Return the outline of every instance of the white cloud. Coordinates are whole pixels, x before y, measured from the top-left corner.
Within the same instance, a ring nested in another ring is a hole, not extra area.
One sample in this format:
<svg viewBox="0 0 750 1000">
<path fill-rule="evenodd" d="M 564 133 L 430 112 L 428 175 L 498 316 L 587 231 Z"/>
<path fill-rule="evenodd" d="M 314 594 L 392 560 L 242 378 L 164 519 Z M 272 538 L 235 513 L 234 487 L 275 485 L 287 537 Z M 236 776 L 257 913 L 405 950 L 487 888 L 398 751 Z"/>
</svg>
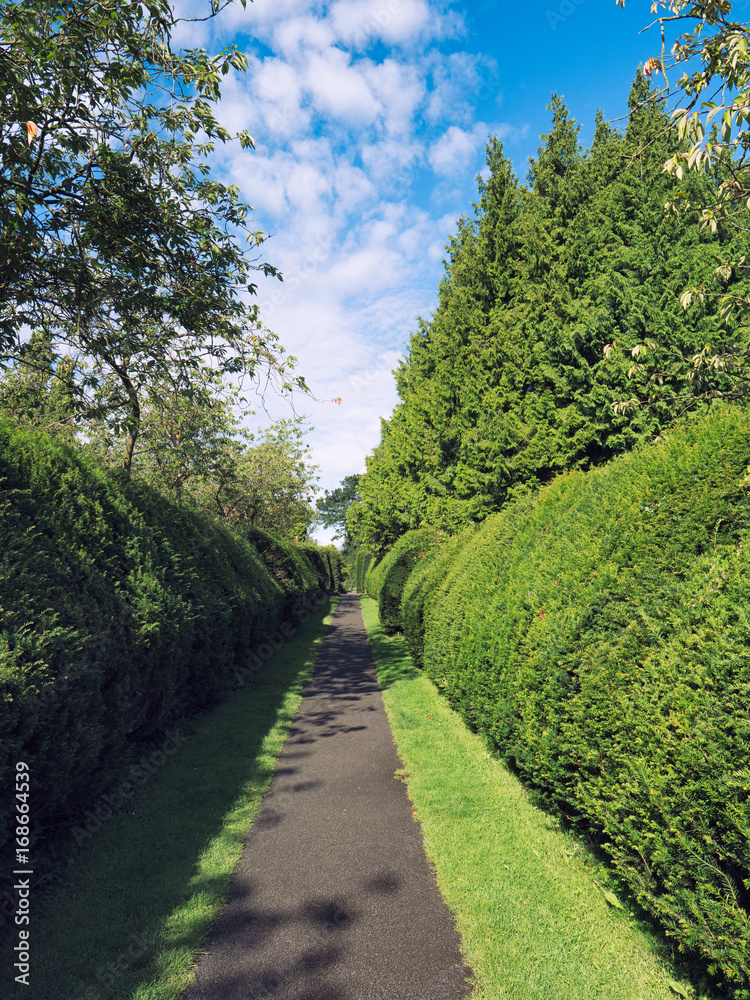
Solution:
<svg viewBox="0 0 750 1000">
<path fill-rule="evenodd" d="M 257 109 L 258 118 L 264 126 L 258 138 L 261 142 L 273 144 L 307 130 L 310 124 L 310 111 L 303 108 L 303 83 L 297 68 L 281 58 L 260 59 L 250 58 L 245 87 L 247 103 Z"/>
<path fill-rule="evenodd" d="M 352 124 L 370 124 L 377 117 L 380 107 L 366 80 L 358 68 L 350 64 L 348 55 L 334 46 L 309 57 L 306 69 L 306 86 L 322 116 L 331 115 Z"/>
<path fill-rule="evenodd" d="M 403 64 L 391 59 L 387 59 L 381 63 L 363 62 L 363 75 L 372 91 L 379 101 L 384 129 L 390 136 L 407 136 L 414 127 L 416 114 L 425 97 L 425 81 L 417 65 L 411 64 Z"/>
<path fill-rule="evenodd" d="M 277 20 L 273 27 L 272 34 L 273 47 L 280 54 L 291 61 L 303 57 L 306 51 L 319 51 L 330 47 L 335 40 L 335 35 L 328 20 L 308 15 L 282 20 Z"/>
<path fill-rule="evenodd" d="M 447 22 L 433 10 L 425 0 L 339 0 L 331 6 L 331 19 L 341 40 L 347 44 L 357 48 L 365 48 L 377 41 L 396 46 L 415 43 L 425 37 L 436 38 L 446 31 Z"/>
<path fill-rule="evenodd" d="M 309 437 L 324 489 L 334 489 L 344 476 L 364 469 L 364 456 L 378 443 L 381 417 L 388 417 L 398 400 L 391 370 L 422 316 L 434 309 L 445 244 L 471 196 L 489 126 L 474 119 L 474 99 L 489 71 L 469 52 L 443 52 L 441 39 L 459 34 L 460 20 L 439 0 L 255 0 L 245 15 L 237 3 L 208 26 L 196 26 L 191 43 L 217 49 L 231 41 L 232 32 L 248 53 L 248 73 L 225 76 L 219 117 L 232 131 L 247 127 L 256 140 L 256 152 L 243 152 L 231 143 L 217 150 L 211 162 L 220 178 L 239 186 L 242 196 L 256 207 L 253 227 L 275 234 L 261 249 L 263 258 L 282 269 L 284 282 L 258 278 L 258 298 L 263 319 L 298 362 L 317 399 L 298 397 L 296 410 L 307 415 L 315 428 Z M 286 402 L 266 397 L 270 417 L 259 412 L 257 422 L 290 415 Z M 340 407 L 329 400 L 341 397 Z"/>
<path fill-rule="evenodd" d="M 486 141 L 489 129 L 485 122 L 478 122 L 469 132 L 455 126 L 450 126 L 431 148 L 428 155 L 429 163 L 436 174 L 453 177 L 466 172 L 474 164 L 478 152 Z"/>
</svg>

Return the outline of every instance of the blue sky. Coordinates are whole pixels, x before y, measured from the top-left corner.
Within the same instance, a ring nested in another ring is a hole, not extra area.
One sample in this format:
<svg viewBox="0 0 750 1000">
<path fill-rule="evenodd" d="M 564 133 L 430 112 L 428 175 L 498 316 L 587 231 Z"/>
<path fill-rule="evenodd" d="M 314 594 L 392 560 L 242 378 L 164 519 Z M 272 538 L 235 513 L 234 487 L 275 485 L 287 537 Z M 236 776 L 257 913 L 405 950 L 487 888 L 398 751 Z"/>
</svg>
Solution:
<svg viewBox="0 0 750 1000">
<path fill-rule="evenodd" d="M 180 25 L 175 44 L 216 51 L 233 42 L 249 56 L 249 72 L 225 77 L 218 117 L 230 130 L 248 129 L 256 142 L 255 152 L 241 151 L 236 143 L 217 151 L 212 165 L 218 176 L 238 185 L 244 199 L 253 205 L 258 228 L 273 235 L 263 246 L 263 257 L 283 270 L 284 284 L 261 279 L 258 296 L 264 321 L 294 356 L 320 402 L 299 398 L 294 405 L 314 426 L 308 437 L 323 489 L 334 489 L 344 476 L 364 470 L 364 458 L 379 441 L 380 418 L 389 416 L 397 401 L 391 371 L 421 316 L 428 318 L 435 306 L 445 247 L 459 215 L 470 213 L 488 134 L 499 134 L 521 180 L 551 120 L 546 107 L 554 90 L 563 96 L 581 129 L 581 143 L 589 143 L 598 107 L 610 121 L 624 116 L 629 88 L 639 64 L 661 50 L 657 30 L 639 34 L 651 21 L 650 0 L 631 0 L 624 11 L 612 0 L 529 0 L 524 4 L 482 0 L 460 5 L 424 0 L 254 0 L 244 11 L 238 1 L 213 21 Z M 183 15 L 203 16 L 205 0 L 181 0 L 176 9 Z M 286 402 L 268 398 L 270 419 L 291 415 Z M 269 416 L 258 412 L 257 424 L 268 423 Z"/>
</svg>

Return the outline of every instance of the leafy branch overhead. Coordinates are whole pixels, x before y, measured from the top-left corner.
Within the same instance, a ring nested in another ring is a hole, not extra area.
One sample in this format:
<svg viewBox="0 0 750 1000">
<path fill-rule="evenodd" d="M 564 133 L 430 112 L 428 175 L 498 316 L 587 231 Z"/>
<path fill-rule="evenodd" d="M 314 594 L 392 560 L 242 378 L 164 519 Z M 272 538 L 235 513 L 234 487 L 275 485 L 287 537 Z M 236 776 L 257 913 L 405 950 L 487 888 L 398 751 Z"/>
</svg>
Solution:
<svg viewBox="0 0 750 1000">
<path fill-rule="evenodd" d="M 665 84 L 659 98 L 672 98 L 671 123 L 674 137 L 670 156 L 664 161 L 663 170 L 677 182 L 664 208 L 682 218 L 697 213 L 702 230 L 719 235 L 724 229 L 750 233 L 750 58 L 748 48 L 749 24 L 736 19 L 733 5 L 726 0 L 658 0 L 650 6 L 660 33 L 660 52 L 646 60 L 643 71 L 652 78 L 662 74 Z M 629 367 L 628 376 L 645 382 L 637 396 L 614 404 L 619 413 L 648 401 L 652 406 L 668 403 L 675 415 L 705 399 L 745 400 L 750 386 L 750 348 L 745 325 L 750 303 L 747 287 L 748 256 L 744 253 L 730 257 L 717 255 L 712 272 L 696 285 L 696 275 L 685 276 L 690 283 L 679 295 L 682 308 L 702 308 L 709 299 L 716 302 L 720 328 L 707 330 L 699 349 L 683 351 L 658 341 L 627 345 L 624 339 L 617 346 L 631 352 L 637 349 L 652 356 L 648 377 L 642 361 Z M 675 67 L 684 71 L 672 86 L 669 79 Z M 680 31 L 668 50 L 667 36 L 675 28 Z M 695 178 L 707 178 L 711 183 L 694 184 Z M 623 8 L 626 0 L 615 0 Z M 616 345 L 608 345 L 610 355 Z"/>
<path fill-rule="evenodd" d="M 688 144 L 667 160 L 664 168 L 681 180 L 687 172 L 722 172 L 712 203 L 701 206 L 703 224 L 715 231 L 719 221 L 725 219 L 746 226 L 745 211 L 750 208 L 750 172 L 747 161 L 750 150 L 750 56 L 748 49 L 748 24 L 733 18 L 733 5 L 725 0 L 658 0 L 651 7 L 661 31 L 661 55 L 647 59 L 643 71 L 649 75 L 661 73 L 664 77 L 666 92 L 679 94 L 684 103 L 671 112 L 678 139 Z M 677 37 L 670 50 L 671 62 L 666 56 L 666 33 L 672 24 L 682 24 L 694 22 L 693 28 Z M 687 66 L 672 92 L 667 74 L 671 67 Z M 677 191 L 669 205 L 676 208 L 687 207 L 691 198 L 683 191 Z M 627 0 L 615 0 L 623 8 Z"/>
<path fill-rule="evenodd" d="M 212 57 L 202 50 L 173 51 L 170 38 L 179 21 L 167 0 L 152 0 L 145 5 L 134 0 L 0 1 L 0 224 L 0 361 L 19 364 L 24 330 L 43 331 L 55 355 L 73 358 L 78 373 L 76 387 L 84 404 L 103 407 L 102 387 L 115 379 L 114 407 L 128 400 L 126 467 L 130 464 L 139 431 L 139 393 L 154 380 L 167 379 L 177 391 L 189 390 L 195 371 L 204 365 L 232 375 L 270 379 L 281 392 L 305 387 L 272 333 L 263 327 L 252 299 L 258 274 L 281 277 L 272 265 L 258 261 L 257 250 L 265 237 L 251 226 L 250 206 L 240 200 L 238 188 L 214 179 L 205 160 L 217 146 L 233 138 L 215 116 L 222 76 L 246 69 L 246 57 L 232 46 Z M 244 131 L 236 137 L 244 148 L 252 147 L 252 138 Z M 215 17 L 221 6 L 212 1 L 205 16 Z"/>
</svg>

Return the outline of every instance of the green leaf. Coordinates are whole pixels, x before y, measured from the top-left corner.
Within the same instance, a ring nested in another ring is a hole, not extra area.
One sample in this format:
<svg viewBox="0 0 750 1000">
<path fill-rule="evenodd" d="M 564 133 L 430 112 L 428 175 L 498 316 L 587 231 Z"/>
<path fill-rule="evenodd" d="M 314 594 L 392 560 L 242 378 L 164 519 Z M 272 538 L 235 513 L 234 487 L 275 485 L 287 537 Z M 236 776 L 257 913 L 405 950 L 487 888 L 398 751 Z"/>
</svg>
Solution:
<svg viewBox="0 0 750 1000">
<path fill-rule="evenodd" d="M 605 898 L 608 903 L 613 907 L 621 910 L 625 910 L 622 904 L 616 896 L 610 891 L 606 890 L 602 890 Z"/>
<path fill-rule="evenodd" d="M 688 1000 L 690 995 L 688 991 L 680 984 L 671 979 L 667 980 L 669 986 L 674 992 Z"/>
</svg>

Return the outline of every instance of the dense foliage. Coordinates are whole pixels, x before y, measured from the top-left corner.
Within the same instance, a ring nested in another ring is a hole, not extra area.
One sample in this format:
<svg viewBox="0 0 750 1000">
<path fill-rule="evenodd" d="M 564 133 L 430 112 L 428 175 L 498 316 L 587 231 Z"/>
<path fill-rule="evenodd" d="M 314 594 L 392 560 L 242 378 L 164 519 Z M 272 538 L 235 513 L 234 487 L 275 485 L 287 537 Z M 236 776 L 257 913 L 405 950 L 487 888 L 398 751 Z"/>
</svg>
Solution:
<svg viewBox="0 0 750 1000">
<path fill-rule="evenodd" d="M 361 548 L 357 550 L 354 560 L 354 575 L 355 589 L 361 593 L 366 591 L 366 577 L 369 569 L 373 562 L 374 557 L 372 552 L 365 548 Z"/>
<path fill-rule="evenodd" d="M 143 483 L 112 473 L 63 443 L 0 418 L 0 761 L 0 779 L 7 782 L 15 761 L 26 761 L 34 778 L 34 827 L 80 810 L 107 786 L 125 751 L 179 713 L 199 709 L 215 700 L 277 624 L 289 603 L 317 593 L 321 579 L 304 553 L 255 531 L 251 541 L 172 502 Z M 0 809 L 0 845 L 8 834 L 11 798 Z M 256 542 L 273 573 L 267 571 L 252 542 Z"/>
<path fill-rule="evenodd" d="M 427 556 L 428 552 L 442 540 L 442 532 L 426 527 L 405 533 L 391 549 L 368 577 L 368 594 L 378 601 L 378 610 L 380 621 L 386 634 L 392 634 L 402 630 L 403 625 L 401 607 L 402 597 L 407 580 L 416 564 Z"/>
<path fill-rule="evenodd" d="M 404 585 L 401 599 L 400 620 L 412 660 L 417 667 L 423 667 L 424 641 L 424 619 L 435 596 L 455 561 L 460 558 L 470 538 L 479 527 L 471 524 L 458 534 L 451 537 L 439 536 L 434 544 L 414 566 Z"/>
<path fill-rule="evenodd" d="M 311 464 L 303 418 L 282 419 L 254 435 L 240 421 L 236 393 L 224 386 L 218 371 L 203 379 L 201 394 L 179 392 L 167 383 L 153 387 L 142 409 L 139 447 L 133 456 L 129 473 L 183 506 L 232 527 L 254 526 L 292 541 L 305 539 L 316 516 L 312 503 L 318 467 Z M 48 340 L 34 334 L 23 348 L 24 363 L 9 367 L 0 379 L 0 411 L 25 426 L 43 429 L 83 448 L 85 452 L 113 468 L 121 464 L 122 443 L 107 422 L 91 414 L 85 420 L 77 410 L 76 400 L 55 370 L 67 368 L 64 361 L 56 365 Z"/>
<path fill-rule="evenodd" d="M 373 600 L 377 601 L 379 596 L 381 583 L 381 569 L 385 559 L 385 555 L 382 559 L 373 558 L 369 562 L 365 571 L 364 582 L 364 590 Z"/>
<path fill-rule="evenodd" d="M 346 556 L 353 542 L 352 538 L 347 529 L 346 513 L 348 508 L 359 499 L 358 489 L 359 475 L 353 475 L 344 477 L 339 487 L 331 491 L 324 491 L 324 495 L 316 501 L 317 522 L 326 528 L 336 527 L 337 531 L 333 538 L 342 540 L 342 552 Z"/>
<path fill-rule="evenodd" d="M 676 180 L 665 208 L 682 218 L 699 210 L 700 226 L 713 232 L 734 227 L 747 233 L 750 204 L 750 128 L 750 25 L 741 19 L 744 5 L 723 0 L 666 0 L 652 5 L 651 57 L 646 60 L 642 71 L 653 79 L 665 81 L 660 94 L 669 104 L 675 139 L 663 169 Z M 636 407 L 644 399 L 659 400 L 675 379 L 683 384 L 679 399 L 684 407 L 715 399 L 745 402 L 750 384 L 750 343 L 747 321 L 750 310 L 750 296 L 744 282 L 730 280 L 747 274 L 750 268 L 744 243 L 721 243 L 712 275 L 692 275 L 679 300 L 685 309 L 710 300 L 724 321 L 724 337 L 708 336 L 697 351 L 688 346 L 650 338 L 632 347 L 633 355 L 642 358 L 651 353 L 650 375 L 635 398 L 622 404 Z M 686 181 L 691 174 L 711 178 L 712 183 L 695 185 Z"/>
<path fill-rule="evenodd" d="M 572 821 L 594 831 L 636 899 L 660 921 L 683 951 L 701 956 L 732 998 L 750 998 L 750 750 L 747 609 L 750 605 L 750 501 L 748 497 L 749 415 L 726 406 L 687 421 L 653 446 L 641 447 L 597 470 L 564 474 L 535 496 L 525 496 L 490 518 L 459 550 L 432 557 L 434 590 L 425 602 L 417 575 L 407 594 L 424 606 L 424 663 L 426 671 L 471 724 L 485 733 L 498 752 Z M 418 621 L 409 624 L 411 642 L 419 631 Z"/>
<path fill-rule="evenodd" d="M 171 41 L 181 22 L 168 0 L 12 0 L 0 0 L 0 77 L 3 111 L 0 121 L 0 363 L 24 364 L 26 331 L 43 332 L 55 359 L 74 359 L 67 368 L 51 367 L 76 400 L 78 412 L 96 413 L 124 438 L 121 462 L 129 469 L 138 443 L 144 412 L 164 390 L 202 396 L 204 379 L 214 372 L 292 387 L 304 383 L 289 376 L 294 360 L 285 358 L 274 334 L 263 328 L 252 300 L 258 271 L 275 276 L 275 269 L 254 256 L 264 236 L 250 228 L 250 207 L 240 200 L 237 187 L 216 181 L 205 161 L 216 146 L 233 138 L 214 116 L 223 74 L 246 69 L 247 58 L 233 47 L 211 57 L 205 50 L 180 51 Z M 202 13 L 209 20 L 226 4 L 205 1 Z M 244 148 L 253 144 L 246 132 L 236 137 Z"/>
<path fill-rule="evenodd" d="M 342 555 L 334 545 L 320 546 L 309 543 L 304 543 L 299 547 L 311 564 L 317 576 L 319 587 L 323 590 L 337 592 L 341 590 L 343 585 L 344 571 Z"/>
<path fill-rule="evenodd" d="M 349 528 L 380 556 L 406 531 L 429 523 L 452 532 L 501 508 L 509 497 L 548 481 L 563 470 L 596 466 L 648 439 L 675 418 L 674 398 L 693 395 L 697 387 L 680 367 L 665 372 L 661 395 L 651 408 L 623 414 L 612 405 L 632 396 L 662 364 L 651 355 L 626 362 L 619 350 L 650 339 L 683 355 L 725 338 L 716 304 L 710 298 L 685 313 L 678 298 L 687 283 L 712 279 L 715 251 L 744 253 L 748 236 L 733 229 L 701 232 L 692 218 L 663 211 L 678 182 L 661 170 L 677 141 L 662 107 L 639 74 L 630 97 L 631 116 L 624 134 L 613 129 L 599 116 L 591 149 L 584 153 L 578 143 L 578 127 L 559 98 L 552 98 L 552 127 L 531 164 L 527 188 L 518 183 L 497 139 L 487 146 L 488 179 L 480 179 L 474 219 L 463 218 L 451 242 L 435 315 L 412 336 L 409 354 L 395 375 L 401 401 L 383 428 L 382 437 L 359 484 L 360 502 L 350 508 Z M 715 184 L 713 177 L 691 175 L 682 181 L 698 198 Z M 731 274 L 724 284 L 741 292 L 745 280 Z M 614 343 L 618 349 L 605 356 L 604 348 Z"/>
</svg>

